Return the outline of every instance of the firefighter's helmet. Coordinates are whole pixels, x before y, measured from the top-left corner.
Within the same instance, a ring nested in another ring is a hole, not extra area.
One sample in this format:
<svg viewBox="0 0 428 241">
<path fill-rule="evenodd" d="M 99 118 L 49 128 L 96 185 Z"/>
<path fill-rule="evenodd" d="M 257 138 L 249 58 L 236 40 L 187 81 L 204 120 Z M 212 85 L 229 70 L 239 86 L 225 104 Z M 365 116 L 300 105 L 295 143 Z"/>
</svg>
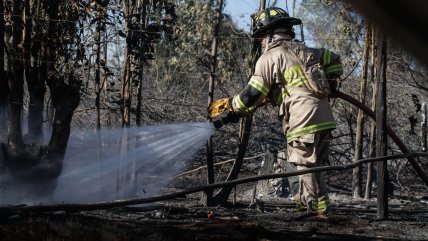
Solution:
<svg viewBox="0 0 428 241">
<path fill-rule="evenodd" d="M 302 23 L 300 19 L 291 17 L 289 15 L 287 12 L 280 8 L 274 7 L 270 7 L 256 13 L 253 16 L 255 22 L 252 31 L 252 37 L 255 38 L 261 37 L 270 31 L 274 30 L 275 28 L 280 26 L 283 27 L 287 27 L 291 28 L 294 25 L 298 25 Z"/>
</svg>

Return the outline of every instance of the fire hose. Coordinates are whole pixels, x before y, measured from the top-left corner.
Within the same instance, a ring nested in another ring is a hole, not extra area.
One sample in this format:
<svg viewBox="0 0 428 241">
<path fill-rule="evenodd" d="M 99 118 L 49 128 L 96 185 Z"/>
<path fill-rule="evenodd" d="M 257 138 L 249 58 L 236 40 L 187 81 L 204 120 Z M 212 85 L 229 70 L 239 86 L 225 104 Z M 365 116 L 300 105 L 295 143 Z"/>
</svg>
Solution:
<svg viewBox="0 0 428 241">
<path fill-rule="evenodd" d="M 229 109 L 229 111 L 227 116 L 213 122 L 214 127 L 217 129 L 224 125 L 231 123 L 237 122 L 239 117 L 233 114 L 231 110 L 230 98 L 224 98 L 216 101 L 211 105 L 209 109 L 210 117 L 215 117 L 219 115 Z M 376 116 L 374 112 L 367 106 L 351 96 L 339 91 L 334 91 L 335 97 L 339 98 L 355 106 L 360 109 L 374 120 L 376 120 Z M 422 179 L 428 191 L 428 178 L 427 176 L 419 165 L 417 161 L 414 157 L 406 157 L 416 172 Z M 386 124 L 386 129 L 387 133 L 400 149 L 405 154 L 410 152 L 394 131 Z"/>
<path fill-rule="evenodd" d="M 348 103 L 352 104 L 360 109 L 374 120 L 376 120 L 376 116 L 374 112 L 368 107 L 367 106 L 351 96 L 339 91 L 335 92 L 336 97 L 348 102 Z M 419 165 L 417 161 L 414 157 L 410 156 L 411 157 L 406 157 L 418 175 L 420 176 L 424 183 L 427 189 L 428 189 L 428 178 L 427 176 Z M 387 133 L 400 149 L 404 154 L 410 153 L 410 152 L 405 145 L 391 128 L 390 126 L 386 125 L 386 129 Z"/>
<path fill-rule="evenodd" d="M 4 214 L 24 211 L 33 212 L 59 211 L 57 210 L 70 211 L 95 210 L 112 208 L 127 205 L 141 204 L 171 199 L 184 196 L 192 193 L 228 186 L 232 186 L 244 183 L 257 181 L 267 179 L 286 177 L 321 171 L 339 170 L 356 167 L 358 165 L 365 163 L 376 161 L 385 161 L 396 158 L 407 158 L 416 172 L 422 179 L 426 187 L 428 188 L 428 179 L 423 171 L 414 157 L 417 156 L 426 156 L 428 153 L 410 153 L 407 148 L 392 129 L 388 126 L 386 126 L 387 133 L 400 149 L 404 153 L 396 156 L 385 156 L 381 157 L 358 160 L 355 162 L 348 164 L 336 166 L 327 166 L 319 167 L 292 172 L 268 174 L 255 176 L 219 183 L 210 184 L 205 186 L 197 187 L 182 191 L 161 195 L 142 198 L 137 198 L 125 200 L 119 200 L 95 203 L 83 204 L 60 204 L 48 205 L 26 206 L 12 206 L 0 207 L 0 214 Z M 369 116 L 375 120 L 375 113 L 368 107 L 354 98 L 342 92 L 337 91 L 335 94 L 338 98 L 342 99 L 364 111 Z"/>
</svg>

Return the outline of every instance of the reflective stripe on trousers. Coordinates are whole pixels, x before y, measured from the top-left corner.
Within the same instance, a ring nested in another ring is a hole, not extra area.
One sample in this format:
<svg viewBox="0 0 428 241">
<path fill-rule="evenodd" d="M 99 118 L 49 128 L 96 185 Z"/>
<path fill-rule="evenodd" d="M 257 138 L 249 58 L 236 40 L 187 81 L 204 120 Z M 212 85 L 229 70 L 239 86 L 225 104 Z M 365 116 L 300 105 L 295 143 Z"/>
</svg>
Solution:
<svg viewBox="0 0 428 241">
<path fill-rule="evenodd" d="M 317 132 L 324 131 L 322 130 L 335 129 L 336 127 L 336 122 L 334 121 L 330 122 L 323 122 L 312 125 L 305 127 L 293 130 L 288 132 L 286 136 L 288 141 L 298 137 L 308 134 L 311 134 Z"/>
</svg>

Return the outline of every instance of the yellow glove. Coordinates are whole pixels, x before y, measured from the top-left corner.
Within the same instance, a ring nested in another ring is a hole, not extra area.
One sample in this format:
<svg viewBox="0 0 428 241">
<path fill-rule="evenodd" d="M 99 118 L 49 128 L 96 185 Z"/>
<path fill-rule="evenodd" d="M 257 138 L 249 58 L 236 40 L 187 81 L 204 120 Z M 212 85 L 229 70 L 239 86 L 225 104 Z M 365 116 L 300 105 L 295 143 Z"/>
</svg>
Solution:
<svg viewBox="0 0 428 241">
<path fill-rule="evenodd" d="M 225 98 L 216 100 L 209 106 L 208 110 L 210 118 L 212 118 L 216 117 L 222 113 L 226 110 L 230 111 L 228 112 L 233 112 L 232 103 L 232 97 L 228 98 Z"/>
</svg>

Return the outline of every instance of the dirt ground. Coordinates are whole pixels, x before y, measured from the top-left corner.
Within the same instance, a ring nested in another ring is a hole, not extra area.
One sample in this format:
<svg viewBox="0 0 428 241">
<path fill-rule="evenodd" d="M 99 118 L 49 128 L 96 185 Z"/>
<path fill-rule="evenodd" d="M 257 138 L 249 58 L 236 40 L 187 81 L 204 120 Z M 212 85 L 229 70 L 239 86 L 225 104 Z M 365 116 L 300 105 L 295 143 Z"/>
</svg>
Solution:
<svg viewBox="0 0 428 241">
<path fill-rule="evenodd" d="M 201 205 L 197 194 L 183 198 L 162 202 L 155 203 L 147 206 L 130 206 L 106 210 L 69 213 L 64 212 L 38 213 L 22 213 L 2 214 L 0 218 L 0 240 L 8 241 L 23 240 L 92 240 L 120 241 L 131 240 L 222 240 L 428 240 L 428 196 L 417 196 L 410 198 L 401 198 L 395 197 L 389 201 L 389 220 L 376 220 L 376 200 L 368 201 L 351 199 L 348 194 L 331 193 L 332 211 L 327 218 L 322 218 L 303 212 L 296 212 L 291 198 L 265 198 L 259 203 L 250 207 L 248 200 L 237 199 L 235 204 L 230 207 L 205 207 Z M 207 213 L 212 213 L 210 219 Z"/>
</svg>

